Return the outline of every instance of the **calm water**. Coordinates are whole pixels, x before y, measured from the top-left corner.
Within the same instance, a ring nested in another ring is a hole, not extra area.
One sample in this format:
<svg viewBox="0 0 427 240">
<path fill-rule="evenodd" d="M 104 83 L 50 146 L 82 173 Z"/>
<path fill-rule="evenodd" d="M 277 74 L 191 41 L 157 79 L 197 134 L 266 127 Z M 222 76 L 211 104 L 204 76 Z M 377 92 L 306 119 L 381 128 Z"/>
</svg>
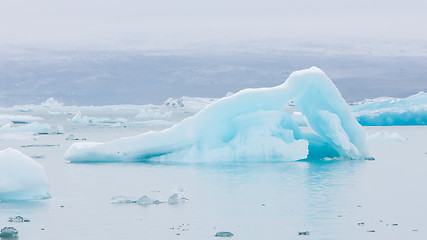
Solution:
<svg viewBox="0 0 427 240">
<path fill-rule="evenodd" d="M 43 156 L 35 160 L 44 165 L 50 184 L 51 199 L 42 201 L 0 203 L 0 226 L 13 226 L 18 228 L 20 239 L 68 240 L 74 239 L 219 239 L 213 236 L 220 231 L 231 231 L 234 239 L 424 239 L 427 235 L 426 203 L 427 199 L 426 176 L 427 160 L 427 127 L 372 127 L 366 128 L 369 133 L 382 132 L 395 132 L 409 140 L 403 142 L 383 141 L 370 143 L 370 150 L 376 161 L 330 161 L 266 162 L 263 158 L 256 162 L 231 162 L 219 159 L 217 163 L 183 163 L 179 160 L 168 162 L 81 164 L 71 164 L 64 161 L 63 154 L 72 142 L 63 140 L 71 133 L 78 137 L 84 137 L 92 141 L 106 141 L 124 136 L 131 136 L 147 130 L 143 128 L 116 128 L 96 126 L 84 126 L 65 123 L 66 135 L 41 135 L 38 140 L 0 141 L 0 149 L 14 147 L 30 156 Z M 183 188 L 185 197 L 190 201 L 176 205 L 160 204 L 143 207 L 135 204 L 111 204 L 109 199 L 119 195 L 138 198 L 146 195 L 166 200 L 176 188 Z M 31 219 L 30 223 L 9 223 L 7 218 L 18 215 Z M 36 147 L 22 148 L 21 145 L 34 144 L 59 144 L 59 147 Z M 310 236 L 298 236 L 300 231 L 309 231 Z"/>
</svg>

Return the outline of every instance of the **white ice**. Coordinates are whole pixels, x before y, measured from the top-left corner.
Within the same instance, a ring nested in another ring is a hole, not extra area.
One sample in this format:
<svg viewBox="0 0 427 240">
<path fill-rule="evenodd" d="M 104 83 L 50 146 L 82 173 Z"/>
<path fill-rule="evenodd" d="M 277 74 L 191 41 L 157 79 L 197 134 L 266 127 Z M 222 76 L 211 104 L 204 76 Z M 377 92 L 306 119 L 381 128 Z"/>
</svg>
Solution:
<svg viewBox="0 0 427 240">
<path fill-rule="evenodd" d="M 137 114 L 136 118 L 149 119 L 158 119 L 171 118 L 173 113 L 170 111 L 161 111 L 164 110 L 158 107 L 152 106 L 151 107 L 142 109 L 138 115 Z"/>
<path fill-rule="evenodd" d="M 74 143 L 65 154 L 65 159 L 71 162 L 102 161 L 141 161 L 163 156 L 181 154 L 181 159 L 202 161 L 211 160 L 263 159 L 268 160 L 279 159 L 283 161 L 292 161 L 306 158 L 310 156 L 317 157 L 338 157 L 356 159 L 368 156 L 365 131 L 358 123 L 332 81 L 319 68 L 314 67 L 292 73 L 285 83 L 273 88 L 247 89 L 228 97 L 223 98 L 211 104 L 196 114 L 184 120 L 170 128 L 159 132 L 149 132 L 133 137 L 124 138 L 105 143 L 86 142 L 82 143 Z M 290 112 L 286 110 L 291 102 L 305 116 L 314 133 L 301 131 L 294 121 Z"/>
<path fill-rule="evenodd" d="M 122 118 L 118 118 L 114 120 L 112 120 L 109 118 L 98 118 L 96 117 L 82 116 L 80 109 L 74 116 L 71 120 L 73 123 L 86 124 L 117 124 L 119 125 L 127 122 L 127 119 Z"/>
<path fill-rule="evenodd" d="M 367 140 L 369 142 L 404 142 L 408 140 L 408 139 L 399 135 L 399 134 L 395 132 L 391 132 L 385 131 L 387 132 L 378 132 L 371 134 L 368 135 Z"/>
<path fill-rule="evenodd" d="M 51 127 L 49 124 L 36 122 L 31 122 L 33 123 L 22 125 L 17 125 L 9 123 L 6 124 L 0 127 L 0 132 L 8 133 L 15 132 L 25 132 L 44 133 L 49 133 L 51 129 Z"/>
<path fill-rule="evenodd" d="M 17 150 L 10 148 L 0 151 L 0 201 L 19 200 L 34 200 L 51 198 L 47 191 L 49 186 L 48 181 L 43 168 L 41 165 L 29 157 Z"/>
</svg>

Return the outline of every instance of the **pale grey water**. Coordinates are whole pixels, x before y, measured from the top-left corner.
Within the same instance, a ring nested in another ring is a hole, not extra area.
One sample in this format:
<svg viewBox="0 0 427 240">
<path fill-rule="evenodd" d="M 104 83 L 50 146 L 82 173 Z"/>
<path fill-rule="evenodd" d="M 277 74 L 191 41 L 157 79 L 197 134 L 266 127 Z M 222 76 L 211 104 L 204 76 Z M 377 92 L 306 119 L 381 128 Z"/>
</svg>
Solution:
<svg viewBox="0 0 427 240">
<path fill-rule="evenodd" d="M 234 234 L 233 239 L 425 239 L 427 235 L 426 203 L 427 195 L 425 170 L 427 166 L 427 127 L 366 127 L 369 134 L 380 131 L 396 132 L 403 137 L 408 138 L 406 142 L 383 141 L 370 143 L 370 150 L 376 160 L 351 161 L 347 160 L 330 161 L 266 162 L 263 158 L 256 162 L 231 162 L 221 159 L 215 163 L 203 163 L 202 159 L 196 163 L 182 163 L 180 159 L 168 162 L 78 164 L 66 163 L 63 158 L 64 152 L 72 142 L 63 140 L 72 132 L 77 137 L 84 137 L 91 141 L 106 141 L 147 131 L 141 127 L 115 128 L 104 126 L 83 126 L 66 121 L 67 115 L 43 115 L 47 123 L 63 125 L 66 131 L 65 135 L 41 135 L 38 140 L 0 141 L 0 149 L 14 147 L 30 156 L 46 156 L 35 160 L 44 166 L 50 185 L 51 199 L 42 201 L 6 202 L 0 203 L 0 226 L 15 226 L 19 232 L 19 239 L 138 239 L 216 239 L 215 232 L 229 231 Z M 164 204 L 143 207 L 135 204 L 121 205 L 108 203 L 112 197 L 120 195 L 131 197 L 158 195 L 167 200 L 176 187 L 182 187 L 189 201 L 175 206 Z M 28 223 L 9 223 L 7 218 L 20 215 L 32 221 Z M 103 115 L 109 117 L 115 114 L 127 117 L 137 114 L 129 110 L 122 112 L 109 111 Z M 59 147 L 21 148 L 28 144 L 59 144 Z M 310 236 L 299 236 L 298 231 L 310 231 Z M 359 226 L 358 222 L 365 222 L 364 226 Z"/>
<path fill-rule="evenodd" d="M 157 104 L 162 103 L 169 97 L 177 98 L 183 96 L 224 97 L 229 91 L 234 92 L 247 88 L 269 87 L 282 84 L 293 71 L 316 66 L 322 69 L 334 82 L 346 100 L 352 102 L 383 96 L 396 97 L 406 97 L 423 90 L 427 92 L 427 56 L 377 56 L 370 54 L 360 54 L 358 50 L 350 53 L 338 51 L 336 46 L 325 46 L 314 52 L 283 51 L 279 50 L 269 52 L 218 52 L 177 54 L 172 53 L 133 51 L 82 51 L 23 48 L 0 49 L 0 106 L 12 106 L 16 104 L 39 104 L 51 96 L 68 105 L 146 104 L 151 103 Z M 392 50 L 392 54 L 399 54 Z"/>
</svg>

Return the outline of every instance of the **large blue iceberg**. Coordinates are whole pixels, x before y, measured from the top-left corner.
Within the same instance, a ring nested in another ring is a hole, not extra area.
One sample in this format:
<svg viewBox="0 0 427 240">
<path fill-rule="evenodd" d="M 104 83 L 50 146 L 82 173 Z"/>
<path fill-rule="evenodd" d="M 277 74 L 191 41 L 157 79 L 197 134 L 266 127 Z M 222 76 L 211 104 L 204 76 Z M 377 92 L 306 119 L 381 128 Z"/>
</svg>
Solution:
<svg viewBox="0 0 427 240">
<path fill-rule="evenodd" d="M 286 82 L 276 87 L 243 90 L 235 94 L 221 99 L 209 105 L 198 113 L 163 131 L 146 133 L 133 137 L 123 138 L 105 143 L 91 143 L 87 142 L 75 143 L 68 149 L 64 156 L 67 161 L 73 162 L 112 161 L 143 161 L 151 159 L 163 159 L 171 156 L 189 161 L 224 160 L 272 160 L 291 161 L 309 158 L 337 157 L 341 158 L 360 159 L 368 156 L 365 131 L 358 123 L 332 81 L 319 68 L 314 67 L 292 73 Z M 295 111 L 301 112 L 309 127 L 299 127 L 296 123 L 294 116 Z"/>
<path fill-rule="evenodd" d="M 419 93 L 406 98 L 384 98 L 368 99 L 352 105 L 351 108 L 360 124 L 364 126 L 383 126 L 406 125 L 427 125 L 427 94 L 423 92 L 419 92 Z"/>
</svg>

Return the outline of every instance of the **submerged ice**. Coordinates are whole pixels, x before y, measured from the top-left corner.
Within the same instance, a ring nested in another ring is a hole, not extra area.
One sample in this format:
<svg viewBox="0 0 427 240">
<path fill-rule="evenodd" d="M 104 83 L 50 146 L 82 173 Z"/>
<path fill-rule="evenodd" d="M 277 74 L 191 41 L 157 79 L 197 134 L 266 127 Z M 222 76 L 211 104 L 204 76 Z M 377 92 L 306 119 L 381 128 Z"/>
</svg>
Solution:
<svg viewBox="0 0 427 240">
<path fill-rule="evenodd" d="M 33 200 L 50 198 L 48 191 L 48 182 L 43 167 L 38 163 L 29 157 L 17 150 L 9 148 L 2 151 L 0 151 L 0 201 L 11 200 Z"/>
<path fill-rule="evenodd" d="M 317 158 L 328 157 L 338 157 L 356 159 L 367 157 L 366 134 L 349 109 L 347 104 L 331 80 L 319 68 L 314 67 L 292 73 L 286 82 L 276 87 L 255 89 L 247 89 L 215 101 L 196 114 L 163 131 L 146 133 L 133 137 L 124 138 L 105 143 L 82 142 L 73 144 L 65 154 L 65 159 L 71 162 L 104 161 L 141 161 L 153 158 L 179 154 L 182 159 L 199 161 L 224 159 L 229 160 L 246 159 L 244 160 L 257 159 L 291 161 L 313 157 Z M 299 128 L 294 116 L 294 110 L 300 111 L 308 127 Z"/>
</svg>

